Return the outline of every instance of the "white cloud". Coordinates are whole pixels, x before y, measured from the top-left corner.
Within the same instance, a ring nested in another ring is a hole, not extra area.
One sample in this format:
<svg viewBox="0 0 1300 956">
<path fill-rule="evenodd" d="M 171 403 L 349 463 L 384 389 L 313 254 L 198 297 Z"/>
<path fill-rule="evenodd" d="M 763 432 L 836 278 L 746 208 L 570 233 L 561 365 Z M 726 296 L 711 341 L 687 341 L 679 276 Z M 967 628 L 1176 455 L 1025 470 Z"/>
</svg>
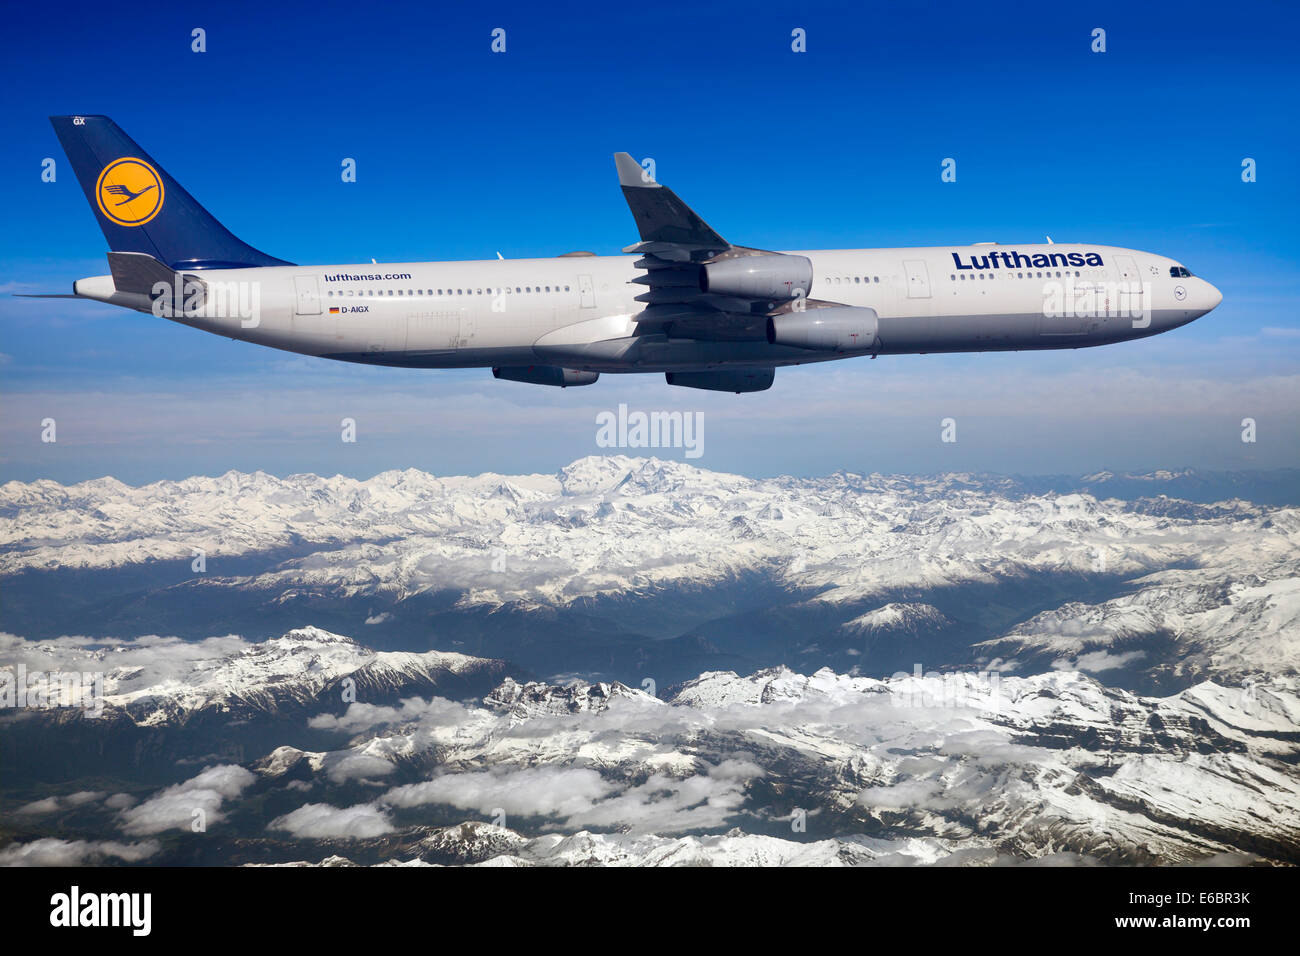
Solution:
<svg viewBox="0 0 1300 956">
<path fill-rule="evenodd" d="M 362 780 L 390 775 L 396 769 L 391 762 L 380 757 L 353 751 L 332 752 L 325 757 L 323 767 L 330 781 L 339 785 L 352 780 Z"/>
<path fill-rule="evenodd" d="M 501 807 L 507 814 L 526 816 L 538 815 L 566 817 L 581 812 L 615 790 L 615 786 L 603 780 L 597 772 L 588 768 L 542 766 L 542 767 L 442 774 L 428 781 L 395 788 L 383 796 L 382 802 L 395 807 L 409 807 L 427 804 L 443 804 L 487 814 Z"/>
<path fill-rule="evenodd" d="M 60 806 L 58 796 L 52 796 L 47 798 L 42 799 L 25 804 L 17 808 L 15 812 L 24 815 L 42 815 L 56 812 Z"/>
<path fill-rule="evenodd" d="M 441 803 L 488 816 L 501 809 L 509 816 L 541 816 L 561 820 L 566 828 L 594 827 L 636 830 L 640 832 L 675 832 L 723 825 L 744 802 L 747 783 L 765 772 L 749 759 L 726 759 L 715 765 L 703 764 L 703 772 L 679 776 L 655 772 L 639 785 L 605 778 L 590 768 L 549 766 L 442 774 L 426 782 L 394 788 L 380 802 L 397 808 Z"/>
<path fill-rule="evenodd" d="M 381 836 L 394 830 L 383 810 L 371 804 L 361 804 L 345 808 L 338 808 L 325 804 L 307 804 L 272 821 L 268 828 L 288 831 L 299 838 L 316 839 L 361 839 Z"/>
<path fill-rule="evenodd" d="M 1124 667 L 1131 663 L 1146 658 L 1146 652 L 1139 650 L 1117 653 L 1113 653 L 1103 649 L 1078 655 L 1074 660 L 1061 659 L 1053 661 L 1051 667 L 1060 670 L 1077 670 L 1092 673 L 1099 673 Z"/>
<path fill-rule="evenodd" d="M 210 825 L 224 818 L 220 811 L 224 801 L 238 797 L 257 778 L 249 771 L 236 765 L 223 765 L 209 768 L 190 780 L 168 787 L 137 806 L 124 810 L 120 815 L 122 830 L 133 835 L 144 835 L 160 833 L 170 829 L 189 830 L 195 818 L 195 810 L 202 810 L 205 823 Z"/>
<path fill-rule="evenodd" d="M 110 858 L 129 863 L 140 862 L 156 854 L 160 848 L 160 843 L 151 840 L 128 844 L 111 841 L 73 841 L 51 838 L 45 838 L 24 844 L 13 844 L 0 850 L 0 866 L 75 866 L 90 863 L 99 863 Z"/>
<path fill-rule="evenodd" d="M 64 802 L 69 806 L 75 807 L 99 801 L 107 795 L 105 791 L 79 791 L 63 798 Z"/>
<path fill-rule="evenodd" d="M 680 777 L 654 773 L 643 783 L 589 807 L 573 813 L 564 821 L 567 826 L 626 829 L 637 832 L 668 833 L 724 826 L 745 802 L 748 781 L 765 774 L 761 768 L 748 760 L 729 759 L 708 768 L 706 772 Z"/>
<path fill-rule="evenodd" d="M 420 698 L 403 699 L 396 707 L 369 704 L 358 702 L 351 704 L 342 716 L 328 714 L 318 715 L 309 720 L 308 725 L 314 729 L 336 730 L 349 733 L 357 733 L 366 729 L 418 720 L 425 726 L 454 725 L 463 724 L 467 718 L 468 712 L 464 706 L 456 702 L 436 697 L 426 701 Z"/>
</svg>

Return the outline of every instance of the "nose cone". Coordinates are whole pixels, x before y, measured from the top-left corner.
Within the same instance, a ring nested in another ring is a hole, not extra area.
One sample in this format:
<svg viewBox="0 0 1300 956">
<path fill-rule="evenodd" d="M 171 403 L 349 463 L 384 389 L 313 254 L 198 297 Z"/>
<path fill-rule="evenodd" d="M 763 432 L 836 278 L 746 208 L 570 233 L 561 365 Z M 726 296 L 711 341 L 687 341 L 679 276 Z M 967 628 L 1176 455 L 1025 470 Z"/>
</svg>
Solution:
<svg viewBox="0 0 1300 956">
<path fill-rule="evenodd" d="M 1206 302 L 1205 311 L 1208 312 L 1217 307 L 1222 301 L 1223 297 L 1221 292 L 1214 286 L 1206 281 Z"/>
<path fill-rule="evenodd" d="M 1186 287 L 1184 307 L 1191 313 L 1191 318 L 1200 317 L 1210 312 L 1222 302 L 1222 294 L 1214 285 L 1198 277 L 1191 278 Z"/>
</svg>

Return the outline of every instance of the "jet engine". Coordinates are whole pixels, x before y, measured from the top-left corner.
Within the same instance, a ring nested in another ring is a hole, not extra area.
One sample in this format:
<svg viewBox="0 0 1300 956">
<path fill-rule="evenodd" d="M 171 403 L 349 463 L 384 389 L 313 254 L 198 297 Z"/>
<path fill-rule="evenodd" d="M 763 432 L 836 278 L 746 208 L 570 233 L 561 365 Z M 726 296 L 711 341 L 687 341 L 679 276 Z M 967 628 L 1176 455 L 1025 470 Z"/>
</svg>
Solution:
<svg viewBox="0 0 1300 956">
<path fill-rule="evenodd" d="M 874 348 L 878 332 L 878 319 L 876 311 L 870 308 L 845 306 L 833 306 L 770 316 L 767 322 L 767 339 L 770 344 L 820 351 L 866 351 Z"/>
<path fill-rule="evenodd" d="M 706 263 L 701 268 L 699 281 L 702 292 L 753 298 L 785 301 L 808 295 L 813 277 L 812 262 L 807 257 L 782 254 L 763 254 L 761 255 L 732 257 Z"/>
</svg>

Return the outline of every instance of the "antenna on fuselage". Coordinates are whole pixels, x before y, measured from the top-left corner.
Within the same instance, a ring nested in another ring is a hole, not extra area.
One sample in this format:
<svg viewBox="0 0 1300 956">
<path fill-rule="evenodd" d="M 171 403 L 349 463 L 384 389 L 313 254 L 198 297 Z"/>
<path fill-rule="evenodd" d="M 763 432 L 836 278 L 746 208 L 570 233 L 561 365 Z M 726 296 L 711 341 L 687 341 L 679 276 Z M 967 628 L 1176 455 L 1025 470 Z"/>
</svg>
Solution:
<svg viewBox="0 0 1300 956">
<path fill-rule="evenodd" d="M 1046 236 L 1047 245 L 1048 244 L 1055 244 L 1050 236 Z"/>
</svg>

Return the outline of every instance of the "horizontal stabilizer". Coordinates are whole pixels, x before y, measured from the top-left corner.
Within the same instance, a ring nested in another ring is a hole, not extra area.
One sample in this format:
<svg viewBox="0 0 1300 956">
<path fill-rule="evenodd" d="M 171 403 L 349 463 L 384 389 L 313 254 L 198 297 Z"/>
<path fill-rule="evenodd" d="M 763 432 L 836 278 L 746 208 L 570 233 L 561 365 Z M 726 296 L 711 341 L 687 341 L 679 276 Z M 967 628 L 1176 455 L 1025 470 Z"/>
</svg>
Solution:
<svg viewBox="0 0 1300 956">
<path fill-rule="evenodd" d="M 150 295 L 157 283 L 163 283 L 170 288 L 175 282 L 176 274 L 173 270 L 152 256 L 143 253 L 123 252 L 110 252 L 107 256 L 117 292 Z"/>
</svg>

